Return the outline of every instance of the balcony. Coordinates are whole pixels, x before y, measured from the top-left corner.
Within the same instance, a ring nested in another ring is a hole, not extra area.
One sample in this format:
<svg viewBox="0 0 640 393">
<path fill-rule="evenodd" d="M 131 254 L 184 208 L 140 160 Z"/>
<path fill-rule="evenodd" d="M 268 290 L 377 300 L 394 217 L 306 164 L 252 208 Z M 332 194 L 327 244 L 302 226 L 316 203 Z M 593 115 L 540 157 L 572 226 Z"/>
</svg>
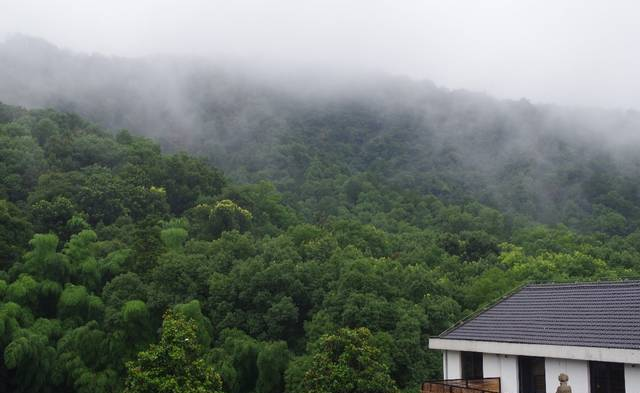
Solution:
<svg viewBox="0 0 640 393">
<path fill-rule="evenodd" d="M 482 379 L 460 379 L 444 380 L 428 381 L 423 383 L 421 391 L 423 393 L 501 393 L 500 378 L 484 378 Z"/>
</svg>

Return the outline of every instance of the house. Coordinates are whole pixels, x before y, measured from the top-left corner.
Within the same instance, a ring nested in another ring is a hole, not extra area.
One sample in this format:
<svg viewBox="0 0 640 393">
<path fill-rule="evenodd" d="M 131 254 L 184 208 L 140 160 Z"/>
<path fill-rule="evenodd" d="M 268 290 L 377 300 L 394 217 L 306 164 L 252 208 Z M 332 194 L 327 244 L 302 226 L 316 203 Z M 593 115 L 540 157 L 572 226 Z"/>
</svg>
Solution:
<svg viewBox="0 0 640 393">
<path fill-rule="evenodd" d="M 503 298 L 491 306 L 461 322 L 429 341 L 429 348 L 443 351 L 443 381 L 422 385 L 425 392 L 450 392 L 445 387 L 466 386 L 466 389 L 451 391 L 462 393 L 484 392 L 519 393 L 555 393 L 559 385 L 558 378 L 560 373 L 566 373 L 573 393 L 640 393 L 640 281 L 619 281 L 615 282 L 527 285 Z"/>
</svg>

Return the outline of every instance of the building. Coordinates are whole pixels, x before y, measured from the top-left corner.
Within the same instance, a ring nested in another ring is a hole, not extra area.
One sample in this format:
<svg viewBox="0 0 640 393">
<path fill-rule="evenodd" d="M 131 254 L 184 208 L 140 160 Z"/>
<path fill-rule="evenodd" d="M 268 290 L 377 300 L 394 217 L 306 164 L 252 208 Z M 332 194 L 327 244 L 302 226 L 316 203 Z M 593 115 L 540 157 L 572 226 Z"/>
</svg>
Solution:
<svg viewBox="0 0 640 393">
<path fill-rule="evenodd" d="M 497 377 L 498 390 L 488 387 L 486 391 L 499 391 L 503 393 L 555 393 L 559 384 L 558 379 L 559 373 L 566 373 L 573 393 L 640 393 L 640 281 L 620 281 L 588 283 L 527 285 L 500 300 L 491 306 L 461 322 L 429 341 L 429 348 L 443 350 L 443 369 L 444 381 L 423 386 L 423 390 L 436 392 L 435 386 L 475 386 L 477 389 L 453 390 L 462 393 L 482 392 L 476 383 Z"/>
</svg>

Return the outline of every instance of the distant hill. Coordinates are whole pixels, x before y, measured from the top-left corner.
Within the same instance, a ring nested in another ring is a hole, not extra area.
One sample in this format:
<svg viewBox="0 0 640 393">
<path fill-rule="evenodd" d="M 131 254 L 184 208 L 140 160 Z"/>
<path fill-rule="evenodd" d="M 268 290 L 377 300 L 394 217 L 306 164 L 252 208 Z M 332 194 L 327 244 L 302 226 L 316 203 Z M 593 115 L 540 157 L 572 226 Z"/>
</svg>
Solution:
<svg viewBox="0 0 640 393">
<path fill-rule="evenodd" d="M 132 60 L 68 53 L 47 43 L 22 36 L 0 45 L 0 100 L 30 107 L 57 107 L 58 109 L 29 109 L 0 103 L 0 392 L 116 393 L 132 386 L 155 386 L 180 380 L 221 381 L 225 393 L 305 393 L 315 389 L 314 370 L 336 369 L 342 375 L 375 375 L 387 391 L 416 392 L 423 381 L 441 377 L 441 353 L 428 349 L 428 338 L 527 281 L 594 281 L 640 278 L 640 151 L 634 132 L 637 131 L 638 114 L 530 105 L 527 101 L 499 101 L 473 92 L 449 91 L 432 84 L 378 75 L 330 77 L 311 71 L 284 74 L 214 65 L 198 59 L 145 58 Z M 351 354 L 359 354 L 357 365 L 347 361 Z M 154 385 L 137 384 L 140 378 L 153 380 Z"/>
<path fill-rule="evenodd" d="M 154 138 L 167 150 L 186 150 L 204 157 L 239 181 L 272 180 L 293 204 L 303 195 L 307 203 L 318 205 L 323 196 L 315 190 L 306 195 L 305 186 L 313 177 L 364 176 L 421 194 L 433 194 L 450 201 L 477 200 L 505 211 L 549 223 L 561 222 L 585 230 L 604 230 L 592 222 L 593 214 L 621 215 L 625 222 L 611 231 L 626 233 L 636 228 L 640 217 L 640 191 L 638 187 L 640 119 L 639 113 L 533 105 L 526 101 L 500 101 L 481 94 L 437 88 L 434 84 L 381 75 L 322 75 L 322 71 L 267 71 L 198 59 L 159 57 L 129 59 L 80 54 L 62 50 L 44 41 L 16 35 L 0 45 L 0 100 L 6 103 L 76 112 L 108 128 L 127 128 Z"/>
</svg>

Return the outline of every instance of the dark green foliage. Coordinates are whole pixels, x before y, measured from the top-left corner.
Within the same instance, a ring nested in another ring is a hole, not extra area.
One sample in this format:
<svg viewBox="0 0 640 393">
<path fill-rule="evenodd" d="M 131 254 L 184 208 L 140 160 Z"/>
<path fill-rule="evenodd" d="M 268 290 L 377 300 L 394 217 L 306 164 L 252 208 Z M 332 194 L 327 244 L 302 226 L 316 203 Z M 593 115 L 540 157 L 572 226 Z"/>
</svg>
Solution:
<svg viewBox="0 0 640 393">
<path fill-rule="evenodd" d="M 143 273 L 149 271 L 155 264 L 158 257 L 162 254 L 163 246 L 160 235 L 160 227 L 151 220 L 146 220 L 138 223 L 129 235 L 131 238 L 132 248 L 131 265 L 130 270 L 137 273 Z"/>
<path fill-rule="evenodd" d="M 212 232 L 215 237 L 217 237 L 225 231 L 237 230 L 241 232 L 247 230 L 252 217 L 250 212 L 238 206 L 233 202 L 229 200 L 223 200 L 218 202 L 210 209 L 209 218 Z"/>
<path fill-rule="evenodd" d="M 552 136 L 541 136 L 541 143 L 555 153 L 549 164 L 553 180 L 539 178 L 538 167 L 508 153 L 509 171 L 490 174 L 501 178 L 486 190 L 483 175 L 460 163 L 473 145 L 493 149 L 490 136 L 499 132 L 484 124 L 487 140 L 453 143 L 416 131 L 412 113 L 380 119 L 376 111 L 354 105 L 323 107 L 294 114 L 295 121 L 276 138 L 270 129 L 253 142 L 216 149 L 221 157 L 212 157 L 245 183 L 233 183 L 204 161 L 184 154 L 164 155 L 157 144 L 123 130 L 114 136 L 76 116 L 52 111 L 29 111 L 0 105 L 0 169 L 0 391 L 86 393 L 173 391 L 176 385 L 191 380 L 190 388 L 235 393 L 378 392 L 417 389 L 423 380 L 440 376 L 441 358 L 427 347 L 427 337 L 441 332 L 460 318 L 525 282 L 636 278 L 640 269 L 640 213 L 636 172 L 605 155 L 579 156 L 576 149 L 560 154 Z M 532 191 L 532 186 L 549 181 L 556 185 L 544 199 Z M 429 154 L 415 150 L 417 144 Z"/>
<path fill-rule="evenodd" d="M 354 330 L 346 329 L 341 329 L 334 335 L 322 336 L 319 342 L 317 353 L 313 355 L 311 366 L 304 376 L 303 388 L 305 392 L 316 393 L 388 393 L 399 392 L 389 373 L 389 366 L 385 364 L 383 354 L 373 343 L 373 337 L 367 328 L 359 328 Z"/>
<path fill-rule="evenodd" d="M 164 317 L 160 342 L 151 346 L 148 350 L 139 353 L 136 361 L 127 363 L 128 375 L 125 385 L 124 393 L 221 393 L 222 383 L 220 377 L 201 357 L 203 348 L 199 345 L 196 334 L 197 328 L 192 320 L 178 314 L 167 313 Z"/>
<path fill-rule="evenodd" d="M 32 233 L 32 226 L 21 211 L 15 205 L 8 201 L 0 199 L 0 268 L 5 269 L 9 267 L 24 251 Z"/>
<path fill-rule="evenodd" d="M 47 164 L 42 149 L 30 135 L 28 129 L 20 124 L 9 123 L 0 125 L 0 198 L 15 202 L 24 199 L 28 193 L 35 185 L 39 176 L 46 170 Z"/>
<path fill-rule="evenodd" d="M 225 182 L 221 174 L 216 170 L 208 166 L 203 161 L 189 156 L 183 153 L 168 157 L 164 161 L 161 175 L 159 176 L 158 183 L 166 189 L 167 199 L 173 213 L 181 213 L 194 206 L 199 197 L 215 195 L 220 192 Z"/>
<path fill-rule="evenodd" d="M 279 342 L 268 342 L 263 345 L 256 360 L 256 364 L 258 371 L 258 378 L 256 384 L 256 393 L 276 393 L 285 391 L 284 374 L 287 368 L 291 356 L 286 343 L 281 341 Z"/>
<path fill-rule="evenodd" d="M 38 201 L 31 205 L 30 212 L 35 229 L 39 233 L 43 233 L 52 232 L 58 234 L 67 240 L 71 233 L 67 225 L 77 212 L 76 208 L 71 200 L 63 196 L 57 196 L 51 201 L 43 199 Z"/>
<path fill-rule="evenodd" d="M 250 337 L 240 330 L 230 329 L 221 331 L 219 340 L 220 342 L 219 348 L 214 349 L 212 356 L 213 360 L 220 364 L 226 364 L 229 369 L 226 376 L 223 376 L 225 383 L 225 389 L 230 393 L 242 393 L 254 391 L 259 376 L 258 373 L 257 359 L 259 351 L 259 343 L 254 339 Z"/>
<path fill-rule="evenodd" d="M 162 230 L 160 235 L 163 242 L 166 247 L 171 250 L 177 251 L 181 249 L 185 241 L 188 237 L 188 233 L 185 229 L 181 228 L 168 228 L 163 230 Z"/>
</svg>

